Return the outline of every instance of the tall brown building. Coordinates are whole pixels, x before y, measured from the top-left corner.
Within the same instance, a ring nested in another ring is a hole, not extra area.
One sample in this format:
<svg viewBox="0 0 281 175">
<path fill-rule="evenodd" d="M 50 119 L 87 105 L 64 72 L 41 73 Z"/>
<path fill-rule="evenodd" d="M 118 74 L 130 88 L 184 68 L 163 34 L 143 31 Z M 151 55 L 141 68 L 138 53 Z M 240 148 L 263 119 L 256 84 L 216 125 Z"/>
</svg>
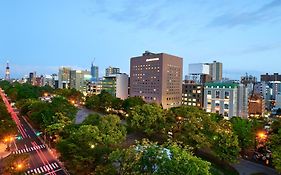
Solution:
<svg viewBox="0 0 281 175">
<path fill-rule="evenodd" d="M 156 103 L 162 105 L 164 109 L 181 105 L 182 91 L 182 83 L 183 59 L 179 57 L 163 53 L 157 53 L 157 54 L 146 51 L 142 56 L 136 57 L 131 58 L 130 67 L 130 97 L 137 96 L 142 97 L 145 102 L 152 103 Z"/>
</svg>

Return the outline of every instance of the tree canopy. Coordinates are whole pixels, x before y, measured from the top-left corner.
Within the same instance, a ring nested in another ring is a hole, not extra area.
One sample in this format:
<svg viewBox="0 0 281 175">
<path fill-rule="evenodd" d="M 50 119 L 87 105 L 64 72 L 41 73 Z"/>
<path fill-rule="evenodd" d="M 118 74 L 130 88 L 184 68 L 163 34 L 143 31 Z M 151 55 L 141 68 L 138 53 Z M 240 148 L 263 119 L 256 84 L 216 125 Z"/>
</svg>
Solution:
<svg viewBox="0 0 281 175">
<path fill-rule="evenodd" d="M 207 175 L 211 173 L 209 171 L 210 167 L 210 163 L 202 160 L 192 155 L 192 154 L 188 148 L 179 146 L 178 144 L 174 143 L 166 145 L 159 145 L 145 140 L 132 146 L 126 149 L 117 150 L 110 154 L 110 159 L 117 170 L 117 174 L 123 175 L 130 174 L 137 174 L 135 175 L 146 174 L 148 175 L 153 174 L 188 174 L 192 175 L 203 174 Z"/>
</svg>

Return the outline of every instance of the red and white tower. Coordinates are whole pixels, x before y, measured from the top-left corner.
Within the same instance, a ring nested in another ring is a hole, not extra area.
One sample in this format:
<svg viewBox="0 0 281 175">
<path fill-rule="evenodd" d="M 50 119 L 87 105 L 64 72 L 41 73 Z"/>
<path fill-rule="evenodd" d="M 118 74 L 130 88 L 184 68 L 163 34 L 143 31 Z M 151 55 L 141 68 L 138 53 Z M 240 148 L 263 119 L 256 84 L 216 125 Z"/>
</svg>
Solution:
<svg viewBox="0 0 281 175">
<path fill-rule="evenodd" d="M 9 62 L 7 62 L 7 64 L 5 74 L 5 80 L 8 80 L 9 82 L 10 78 L 10 71 Z"/>
</svg>

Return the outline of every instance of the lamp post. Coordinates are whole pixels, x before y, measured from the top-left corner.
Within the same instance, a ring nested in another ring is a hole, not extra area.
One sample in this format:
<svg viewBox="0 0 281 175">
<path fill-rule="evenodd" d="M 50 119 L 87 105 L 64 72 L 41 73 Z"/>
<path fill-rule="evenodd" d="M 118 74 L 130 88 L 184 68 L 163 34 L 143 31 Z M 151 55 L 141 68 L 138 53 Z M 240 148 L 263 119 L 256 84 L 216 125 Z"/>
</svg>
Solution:
<svg viewBox="0 0 281 175">
<path fill-rule="evenodd" d="M 11 136 L 7 137 L 4 139 L 4 143 L 5 142 L 7 146 L 7 150 L 10 151 L 11 144 L 14 140 L 15 139 Z"/>
<path fill-rule="evenodd" d="M 176 119 L 178 129 L 180 129 L 180 123 L 181 125 L 184 119 L 183 117 L 179 116 L 177 116 Z"/>
</svg>

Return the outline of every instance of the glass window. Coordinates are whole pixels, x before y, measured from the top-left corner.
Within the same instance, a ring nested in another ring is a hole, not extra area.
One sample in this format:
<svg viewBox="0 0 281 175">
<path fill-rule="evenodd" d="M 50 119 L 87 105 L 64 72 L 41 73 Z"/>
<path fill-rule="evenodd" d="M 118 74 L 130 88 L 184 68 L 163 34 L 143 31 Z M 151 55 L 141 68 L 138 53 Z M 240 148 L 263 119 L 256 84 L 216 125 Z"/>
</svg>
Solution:
<svg viewBox="0 0 281 175">
<path fill-rule="evenodd" d="M 230 94 L 227 90 L 225 93 L 225 99 L 229 99 Z"/>
<path fill-rule="evenodd" d="M 212 94 L 211 91 L 208 91 L 208 95 L 211 95 Z"/>
<path fill-rule="evenodd" d="M 229 104 L 224 104 L 224 108 L 226 109 L 229 109 Z"/>
<path fill-rule="evenodd" d="M 216 98 L 220 98 L 220 91 L 216 91 Z"/>
</svg>

